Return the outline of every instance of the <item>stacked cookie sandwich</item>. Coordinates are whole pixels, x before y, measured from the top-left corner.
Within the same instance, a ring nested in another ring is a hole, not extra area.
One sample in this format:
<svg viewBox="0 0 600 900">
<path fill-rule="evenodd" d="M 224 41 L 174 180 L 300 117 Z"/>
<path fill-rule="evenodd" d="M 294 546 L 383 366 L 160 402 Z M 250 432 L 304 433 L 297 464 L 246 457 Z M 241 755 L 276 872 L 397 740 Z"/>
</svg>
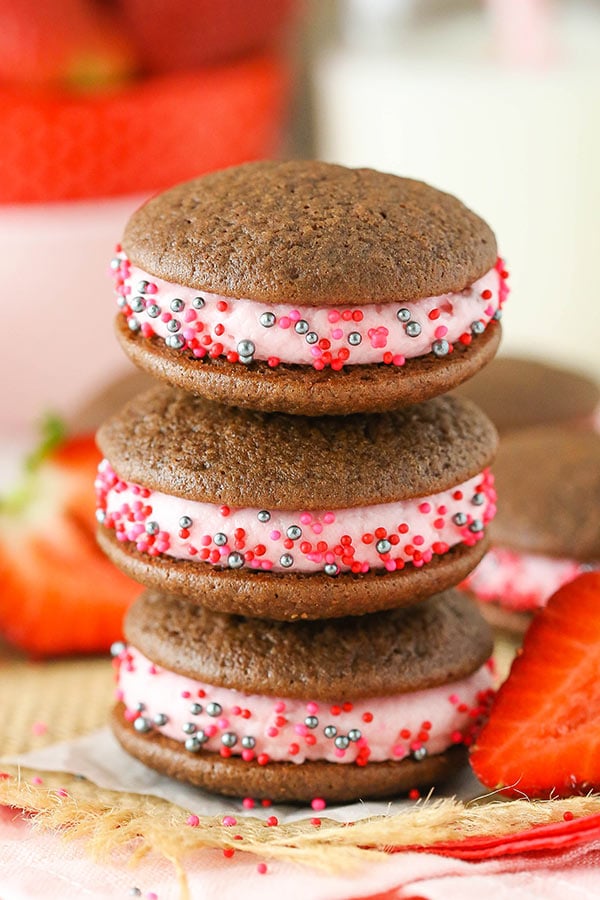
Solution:
<svg viewBox="0 0 600 900">
<path fill-rule="evenodd" d="M 315 162 L 264 163 L 233 168 L 178 186 L 145 204 L 131 219 L 113 263 L 119 306 L 117 334 L 128 356 L 160 381 L 104 424 L 97 439 L 105 457 L 97 476 L 99 541 L 116 565 L 150 588 L 126 617 L 126 644 L 118 654 L 118 699 L 112 725 L 124 748 L 157 770 L 225 794 L 307 801 L 317 796 L 335 800 L 384 796 L 435 782 L 454 770 L 473 733 L 490 689 L 491 634 L 469 600 L 451 589 L 475 567 L 485 551 L 487 526 L 496 509 L 490 466 L 498 442 L 493 426 L 472 402 L 444 394 L 483 367 L 497 349 L 507 279 L 490 228 L 455 199 L 416 181 Z"/>
</svg>

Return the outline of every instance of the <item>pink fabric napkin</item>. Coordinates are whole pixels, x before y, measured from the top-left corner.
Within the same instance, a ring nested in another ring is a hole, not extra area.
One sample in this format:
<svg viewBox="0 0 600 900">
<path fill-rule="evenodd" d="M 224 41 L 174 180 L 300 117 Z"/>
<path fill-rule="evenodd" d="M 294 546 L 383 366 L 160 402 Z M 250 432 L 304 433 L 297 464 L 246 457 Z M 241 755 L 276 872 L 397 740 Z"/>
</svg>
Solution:
<svg viewBox="0 0 600 900">
<path fill-rule="evenodd" d="M 341 876 L 332 876 L 289 863 L 267 861 L 267 873 L 259 874 L 257 857 L 237 852 L 233 859 L 225 859 L 219 851 L 202 851 L 186 862 L 191 900 L 226 900 L 239 897 L 245 900 L 346 900 L 407 900 L 412 897 L 430 900 L 543 900 L 583 900 L 600 897 L 600 840 L 592 840 L 566 850 L 540 851 L 475 862 L 426 853 L 400 852 L 381 862 L 373 863 Z M 15 811 L 4 808 L 0 810 L 0 897 L 4 900 L 69 900 L 73 898 L 125 898 L 136 896 L 150 900 L 180 900 L 180 888 L 171 866 L 163 860 L 150 858 L 132 869 L 125 854 L 114 855 L 110 864 L 93 862 L 80 842 L 67 842 L 60 835 L 38 831 Z"/>
</svg>

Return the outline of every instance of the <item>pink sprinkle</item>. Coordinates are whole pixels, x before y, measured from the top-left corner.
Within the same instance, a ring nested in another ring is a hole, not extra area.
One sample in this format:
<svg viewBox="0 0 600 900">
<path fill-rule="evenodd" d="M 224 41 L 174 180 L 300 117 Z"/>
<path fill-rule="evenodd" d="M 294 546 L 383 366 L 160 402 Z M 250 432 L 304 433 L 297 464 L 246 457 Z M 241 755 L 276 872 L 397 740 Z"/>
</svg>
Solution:
<svg viewBox="0 0 600 900">
<path fill-rule="evenodd" d="M 401 366 L 405 364 L 405 358 L 403 355 L 397 354 L 398 355 L 394 355 L 392 361 L 395 366 Z"/>
<path fill-rule="evenodd" d="M 34 722 L 32 726 L 32 733 L 38 736 L 43 735 L 47 732 L 48 728 L 47 724 L 43 722 Z"/>
<path fill-rule="evenodd" d="M 418 507 L 419 512 L 423 513 L 424 514 L 428 513 L 431 511 L 431 507 L 430 503 L 426 502 L 422 502 Z"/>
<path fill-rule="evenodd" d="M 154 892 L 148 892 L 146 895 L 147 900 L 158 900 L 158 895 Z"/>
<path fill-rule="evenodd" d="M 276 713 L 282 713 L 284 712 L 286 708 L 286 704 L 282 701 L 278 701 L 275 705 L 274 709 Z"/>
<path fill-rule="evenodd" d="M 323 530 L 323 526 L 320 523 L 316 522 L 311 525 L 312 530 L 314 534 L 321 534 Z"/>
<path fill-rule="evenodd" d="M 332 512 L 326 512 L 323 517 L 323 521 L 327 524 L 331 524 L 336 521 L 335 520 L 335 514 Z"/>
<path fill-rule="evenodd" d="M 395 745 L 392 750 L 393 756 L 397 759 L 402 759 L 407 755 L 407 751 L 405 747 L 401 745 Z"/>
<path fill-rule="evenodd" d="M 196 827 L 199 825 L 200 821 L 199 817 L 194 814 L 190 814 L 186 820 L 186 824 L 192 827 Z"/>
<path fill-rule="evenodd" d="M 457 704 L 459 702 L 459 698 L 457 694 L 450 694 L 448 698 L 449 702 L 453 704 Z"/>
<path fill-rule="evenodd" d="M 331 335 L 333 339 L 338 340 L 342 339 L 344 335 L 344 333 L 342 329 L 338 328 L 332 330 Z"/>
<path fill-rule="evenodd" d="M 230 724 L 228 719 L 224 717 L 217 719 L 217 725 L 219 729 L 223 730 L 229 727 L 229 723 Z"/>
<path fill-rule="evenodd" d="M 255 801 L 251 797 L 247 797 L 242 799 L 242 804 L 245 809 L 253 809 L 255 806 Z"/>
<path fill-rule="evenodd" d="M 161 321 L 166 322 L 164 323 L 169 322 L 172 318 L 172 317 L 171 313 L 167 312 L 163 312 L 160 317 Z"/>
<path fill-rule="evenodd" d="M 266 874 L 268 870 L 266 863 L 262 862 L 257 865 L 257 872 L 260 874 Z"/>
<path fill-rule="evenodd" d="M 443 338 L 448 332 L 448 328 L 445 326 L 441 325 L 436 328 L 434 333 L 436 338 L 439 339 Z"/>
<path fill-rule="evenodd" d="M 311 702 L 307 703 L 307 707 L 306 707 L 309 714 L 314 715 L 318 713 L 319 709 L 319 707 L 317 703 L 311 701 Z"/>
<path fill-rule="evenodd" d="M 387 560 L 384 564 L 386 570 L 392 572 L 390 571 L 395 571 L 397 567 L 397 564 L 395 560 Z"/>
<path fill-rule="evenodd" d="M 327 317 L 329 322 L 333 324 L 339 321 L 340 317 L 340 314 L 338 310 L 330 310 L 328 313 Z"/>
<path fill-rule="evenodd" d="M 225 815 L 222 820 L 222 824 L 227 827 L 232 827 L 236 825 L 237 821 L 235 817 L 229 815 Z"/>
<path fill-rule="evenodd" d="M 59 797 L 63 798 L 67 798 L 69 796 L 67 791 L 63 788 L 61 788 L 56 791 L 56 795 Z"/>
<path fill-rule="evenodd" d="M 201 545 L 204 546 L 208 546 L 212 543 L 212 539 L 210 535 L 203 535 L 201 538 Z"/>
<path fill-rule="evenodd" d="M 39 785 L 43 784 L 43 780 L 40 776 L 35 776 L 31 779 L 31 783 L 35 785 Z"/>
<path fill-rule="evenodd" d="M 192 309 L 188 309 L 185 314 L 184 316 L 184 320 L 187 324 L 188 323 L 196 320 L 197 316 L 196 310 Z"/>
<path fill-rule="evenodd" d="M 311 802 L 311 808 L 315 811 L 323 811 L 326 807 L 326 803 L 324 799 L 316 797 Z"/>
<path fill-rule="evenodd" d="M 272 530 L 270 534 L 270 539 L 272 540 L 276 540 L 280 539 L 281 535 L 280 531 L 276 530 Z"/>
<path fill-rule="evenodd" d="M 279 327 L 283 329 L 288 329 L 289 328 L 291 324 L 291 320 L 290 318 L 286 316 L 282 316 L 278 321 L 278 323 Z"/>
<path fill-rule="evenodd" d="M 295 309 L 291 310 L 289 314 L 289 318 L 294 322 L 296 322 L 301 319 L 301 315 L 299 311 Z"/>
<path fill-rule="evenodd" d="M 312 521 L 312 517 L 310 513 L 306 512 L 303 512 L 299 517 L 301 524 L 308 525 Z"/>
</svg>

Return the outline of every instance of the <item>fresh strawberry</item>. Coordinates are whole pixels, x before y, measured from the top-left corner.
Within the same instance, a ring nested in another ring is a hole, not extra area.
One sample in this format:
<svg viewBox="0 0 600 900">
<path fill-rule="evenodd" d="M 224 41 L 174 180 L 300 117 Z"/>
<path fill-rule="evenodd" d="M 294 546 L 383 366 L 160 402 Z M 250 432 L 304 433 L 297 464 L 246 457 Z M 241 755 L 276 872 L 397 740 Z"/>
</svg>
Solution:
<svg viewBox="0 0 600 900">
<path fill-rule="evenodd" d="M 0 0 L 0 77 L 10 83 L 34 86 L 60 86 L 72 89 L 95 89 L 120 82 L 132 75 L 138 67 L 137 53 L 126 37 L 121 21 L 114 12 L 106 10 L 95 0 L 44 0 Z"/>
<path fill-rule="evenodd" d="M 546 606 L 536 617 L 526 635 L 521 653 L 515 659 L 509 676 L 498 692 L 488 721 L 479 736 L 471 755 L 471 763 L 476 774 L 485 785 L 508 794 L 534 797 L 565 796 L 600 789 L 600 572 L 591 572 L 582 575 L 555 593 Z"/>
<path fill-rule="evenodd" d="M 6 639 L 35 656 L 104 651 L 121 635 L 123 613 L 140 591 L 139 586 L 115 569 L 99 550 L 94 539 L 95 521 L 94 478 L 100 457 L 92 436 L 64 439 L 57 421 L 50 420 L 43 444 L 28 461 L 23 483 L 0 503 L 0 631 Z"/>
<path fill-rule="evenodd" d="M 137 42 L 145 67 L 152 72 L 178 71 L 221 62 L 240 55 L 274 46 L 301 5 L 299 0 L 119 0 L 119 5 L 130 27 L 131 39 Z"/>
</svg>

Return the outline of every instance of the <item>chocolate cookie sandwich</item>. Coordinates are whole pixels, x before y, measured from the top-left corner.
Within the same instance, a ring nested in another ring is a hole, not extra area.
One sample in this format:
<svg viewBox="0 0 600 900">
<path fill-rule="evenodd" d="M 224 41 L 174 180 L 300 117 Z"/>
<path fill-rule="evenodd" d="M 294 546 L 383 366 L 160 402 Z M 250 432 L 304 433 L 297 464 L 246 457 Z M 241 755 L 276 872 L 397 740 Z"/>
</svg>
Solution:
<svg viewBox="0 0 600 900">
<path fill-rule="evenodd" d="M 469 378 L 492 358 L 499 344 L 501 308 L 507 292 L 506 273 L 489 226 L 456 199 L 425 184 L 366 169 L 351 169 L 314 161 L 251 163 L 217 172 L 177 186 L 150 200 L 131 217 L 112 264 L 119 307 L 116 332 L 126 353 L 139 366 L 160 379 L 191 392 L 230 405 L 307 415 L 384 411 L 439 395 Z"/>
<path fill-rule="evenodd" d="M 594 432 L 540 426 L 508 435 L 502 441 L 494 468 L 501 504 L 491 530 L 493 546 L 473 573 L 465 580 L 464 587 L 482 602 L 483 613 L 494 623 L 515 630 L 523 630 L 529 622 L 532 614 L 541 607 L 557 589 L 583 572 L 600 566 L 600 436 Z"/>
<path fill-rule="evenodd" d="M 461 581 L 484 555 L 486 526 L 495 513 L 495 491 L 488 467 L 495 454 L 497 437 L 491 423 L 473 404 L 446 396 L 384 414 L 313 418 L 228 409 L 174 388 L 160 386 L 136 398 L 103 425 L 97 438 L 104 457 L 96 483 L 100 544 L 118 566 L 144 585 L 181 594 L 212 609 L 274 619 L 315 618 L 360 614 L 413 602 Z"/>
<path fill-rule="evenodd" d="M 456 389 L 458 395 L 474 401 L 490 417 L 500 434 L 538 425 L 556 425 L 594 429 L 600 422 L 600 386 L 592 379 L 582 374 L 537 360 L 517 357 L 499 356 L 473 378 Z"/>
<path fill-rule="evenodd" d="M 126 645 L 118 649 L 118 700 L 111 726 L 124 748 L 152 768 L 168 775 L 222 794 L 307 802 L 316 797 L 339 801 L 387 796 L 439 782 L 458 768 L 490 695 L 492 679 L 487 661 L 493 648 L 489 628 L 467 598 L 451 590 L 410 608 L 333 622 L 261 623 L 241 617 L 208 612 L 178 597 L 148 592 L 130 609 L 125 622 Z"/>
</svg>

